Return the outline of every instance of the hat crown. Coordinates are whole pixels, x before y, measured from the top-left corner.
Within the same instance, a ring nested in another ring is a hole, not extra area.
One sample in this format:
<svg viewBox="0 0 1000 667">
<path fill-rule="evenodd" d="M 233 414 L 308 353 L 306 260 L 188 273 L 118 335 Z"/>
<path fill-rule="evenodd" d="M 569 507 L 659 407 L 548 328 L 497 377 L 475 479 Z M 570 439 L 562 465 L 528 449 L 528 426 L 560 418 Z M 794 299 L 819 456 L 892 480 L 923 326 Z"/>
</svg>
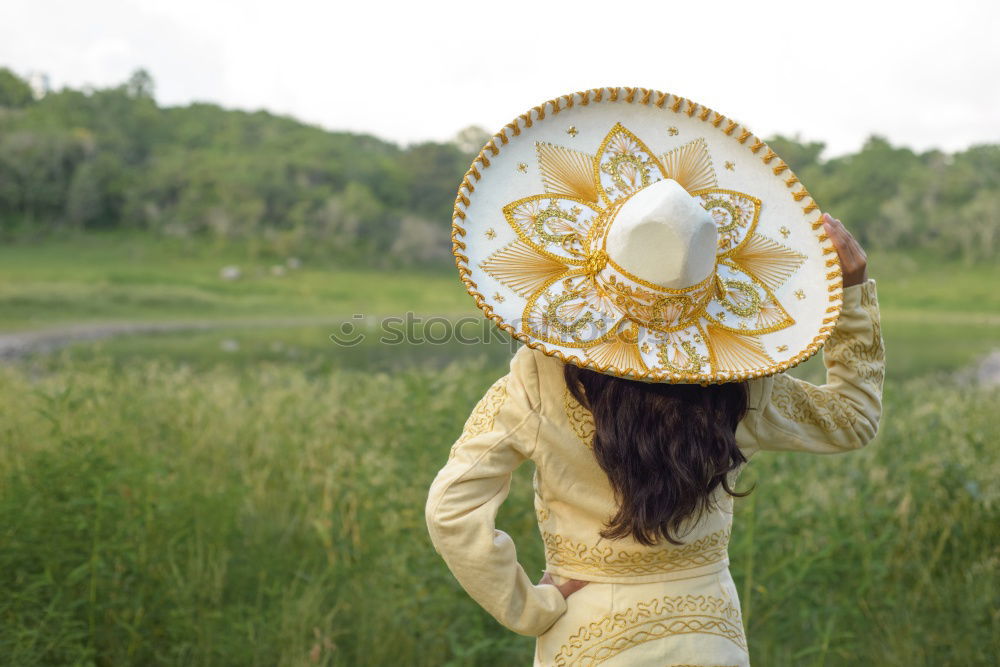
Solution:
<svg viewBox="0 0 1000 667">
<path fill-rule="evenodd" d="M 625 202 L 617 213 L 608 232 L 605 246 L 609 257 L 626 271 L 645 281 L 670 289 L 684 289 L 702 282 L 714 271 L 718 244 L 718 229 L 710 213 L 675 180 L 665 178 L 642 189 Z"/>
</svg>

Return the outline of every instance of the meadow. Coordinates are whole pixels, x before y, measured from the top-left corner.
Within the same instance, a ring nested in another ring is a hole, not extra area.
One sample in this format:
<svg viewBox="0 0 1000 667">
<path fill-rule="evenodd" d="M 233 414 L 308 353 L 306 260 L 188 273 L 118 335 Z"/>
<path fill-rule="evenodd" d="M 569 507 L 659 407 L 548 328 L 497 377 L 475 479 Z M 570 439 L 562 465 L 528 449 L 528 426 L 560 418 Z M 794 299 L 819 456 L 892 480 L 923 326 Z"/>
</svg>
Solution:
<svg viewBox="0 0 1000 667">
<path fill-rule="evenodd" d="M 457 317 L 475 313 L 451 272 L 383 273 L 309 265 L 275 276 L 269 268 L 285 259 L 118 237 L 110 241 L 0 247 L 0 330 L 24 330 L 81 321 L 211 320 L 218 328 L 113 338 L 29 355 L 0 367 L 0 662 L 16 665 L 504 665 L 529 664 L 534 640 L 508 633 L 465 596 L 430 545 L 422 517 L 426 491 L 473 404 L 504 368 L 511 347 L 502 340 L 486 346 L 379 345 L 373 338 L 351 349 L 331 344 L 332 322 L 358 312 L 375 316 L 406 311 Z M 873 256 L 889 362 L 882 430 L 876 441 L 860 452 L 826 457 L 761 452 L 749 465 L 741 483 L 757 487 L 738 507 L 730 553 L 755 665 L 992 665 L 1000 651 L 1000 409 L 1000 389 L 973 385 L 961 371 L 1000 344 L 998 268 L 932 263 L 913 256 Z M 514 537 L 524 568 L 539 576 L 544 562 L 531 502 L 531 470 L 521 467 L 497 523 Z M 240 264 L 244 279 L 222 282 L 219 267 Z M 795 371 L 813 380 L 822 373 L 818 357 Z M 317 322 L 281 324 L 305 316 Z"/>
<path fill-rule="evenodd" d="M 405 273 L 342 268 L 316 260 L 301 260 L 301 268 L 289 268 L 290 261 L 298 258 L 262 252 L 251 245 L 230 246 L 167 237 L 152 239 L 142 233 L 92 233 L 67 237 L 36 244 L 0 244 L 0 331 L 31 329 L 68 323 L 106 321 L 201 321 L 262 322 L 285 318 L 336 319 L 356 313 L 375 315 L 413 310 L 426 313 L 471 313 L 471 301 L 449 271 L 411 270 Z M 220 271 L 227 267 L 238 267 L 242 276 L 236 280 L 220 279 Z"/>
</svg>

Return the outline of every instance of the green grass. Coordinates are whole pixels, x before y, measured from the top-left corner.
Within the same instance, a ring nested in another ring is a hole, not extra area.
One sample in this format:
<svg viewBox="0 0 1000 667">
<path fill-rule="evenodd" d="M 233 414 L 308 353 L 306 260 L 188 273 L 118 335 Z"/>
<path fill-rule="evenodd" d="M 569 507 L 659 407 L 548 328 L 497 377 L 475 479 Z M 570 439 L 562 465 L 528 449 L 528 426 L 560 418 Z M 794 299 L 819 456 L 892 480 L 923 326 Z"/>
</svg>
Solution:
<svg viewBox="0 0 1000 667">
<path fill-rule="evenodd" d="M 288 264 L 286 257 L 269 257 L 187 241 L 115 234 L 83 236 L 68 240 L 0 245 L 0 331 L 33 328 L 69 322 L 121 320 L 140 321 L 202 320 L 297 317 L 343 317 L 354 313 L 381 314 L 409 311 L 427 313 L 469 313 L 475 306 L 446 263 L 437 271 L 388 272 L 344 267 L 317 258 L 304 261 L 300 269 L 284 268 L 284 275 L 272 275 L 272 266 Z M 231 281 L 220 279 L 220 268 L 238 265 L 243 278 Z"/>
<path fill-rule="evenodd" d="M 11 367 L 0 369 L 0 568 L 0 644 L 8 664 L 379 665 L 507 665 L 529 663 L 533 641 L 512 635 L 489 618 L 459 588 L 427 541 L 422 512 L 426 491 L 473 403 L 501 369 L 468 359 L 436 370 L 414 369 L 388 374 L 341 370 L 308 378 L 293 363 L 223 366 L 199 372 L 174 364 L 148 360 L 121 367 L 100 358 L 64 362 L 54 374 Z M 746 479 L 758 488 L 738 505 L 731 555 L 756 665 L 988 665 L 999 650 L 1000 514 L 997 393 L 919 379 L 887 386 L 885 423 L 878 441 L 864 451 L 837 457 L 761 453 L 750 463 Z M 521 562 L 533 573 L 543 568 L 527 466 L 520 469 L 499 523 L 516 539 Z"/>
<path fill-rule="evenodd" d="M 182 242 L 115 236 L 0 247 L 0 331 L 83 321 L 231 321 L 221 328 L 125 336 L 32 355 L 0 372 L 0 663 L 130 665 L 528 665 L 534 644 L 501 628 L 462 591 L 429 544 L 422 518 L 425 493 L 473 404 L 506 365 L 510 345 L 384 345 L 373 328 L 356 347 L 337 347 L 330 339 L 339 317 L 411 312 L 477 314 L 452 272 L 385 273 L 308 263 L 279 277 L 270 274 L 275 258 Z M 1000 471 L 998 391 L 964 386 L 954 372 L 1000 346 L 999 270 L 887 255 L 873 257 L 889 357 L 884 416 L 880 438 L 865 451 L 833 457 L 762 453 L 751 462 L 743 482 L 758 484 L 749 498 L 739 501 L 730 553 L 755 665 L 991 665 L 1000 648 Z M 530 572 L 544 565 L 531 499 L 530 469 L 519 469 L 499 522 L 517 541 L 520 560 Z M 814 381 L 823 378 L 819 355 L 794 371 Z M 221 281 L 219 267 L 241 265 L 243 280 Z"/>
<path fill-rule="evenodd" d="M 926 311 L 960 313 L 975 317 L 990 316 L 994 324 L 1000 316 L 1000 296 L 994 286 L 1000 281 L 1000 264 L 994 263 L 969 266 L 952 261 L 944 262 L 932 256 L 915 253 L 874 253 L 869 262 L 869 274 L 878 281 L 881 306 L 906 312 L 908 317 L 918 317 Z"/>
<path fill-rule="evenodd" d="M 1000 650 L 1000 602 L 994 594 L 1000 584 L 1000 490 L 995 481 L 1000 457 L 994 445 L 1000 422 L 996 409 L 1000 391 L 983 391 L 927 380 L 887 385 L 883 427 L 877 440 L 862 452 L 832 457 L 763 453 L 752 462 L 745 482 L 757 482 L 758 490 L 736 507 L 732 570 L 741 588 L 752 654 L 758 664 L 771 665 L 989 665 Z"/>
<path fill-rule="evenodd" d="M 450 341 L 425 343 L 422 334 L 422 327 L 414 327 L 412 342 L 393 344 L 383 342 L 382 336 L 395 335 L 380 328 L 377 320 L 351 331 L 364 335 L 362 342 L 352 346 L 337 345 L 330 337 L 340 330 L 339 324 L 298 326 L 223 327 L 210 329 L 120 336 L 105 340 L 71 345 L 59 355 L 51 355 L 44 351 L 30 355 L 27 362 L 40 369 L 54 372 L 70 361 L 99 361 L 119 368 L 153 359 L 185 366 L 197 371 L 208 370 L 221 366 L 237 369 L 262 364 L 291 364 L 307 375 L 314 376 L 340 369 L 390 372 L 405 367 L 440 368 L 455 360 L 479 359 L 499 366 L 508 360 L 516 347 L 508 337 L 480 317 L 464 329 L 467 334 L 488 335 L 487 343 L 465 344 Z M 435 336 L 444 334 L 443 320 L 438 320 L 428 331 L 432 341 L 439 340 Z"/>
<path fill-rule="evenodd" d="M 958 369 L 973 365 L 990 352 L 1000 348 L 1000 324 L 913 323 L 894 319 L 892 311 L 886 312 L 883 308 L 882 317 L 883 338 L 886 342 L 886 370 L 888 379 L 903 380 L 930 375 L 948 374 Z M 790 371 L 794 375 L 815 383 L 823 383 L 825 376 L 822 352 Z"/>
</svg>

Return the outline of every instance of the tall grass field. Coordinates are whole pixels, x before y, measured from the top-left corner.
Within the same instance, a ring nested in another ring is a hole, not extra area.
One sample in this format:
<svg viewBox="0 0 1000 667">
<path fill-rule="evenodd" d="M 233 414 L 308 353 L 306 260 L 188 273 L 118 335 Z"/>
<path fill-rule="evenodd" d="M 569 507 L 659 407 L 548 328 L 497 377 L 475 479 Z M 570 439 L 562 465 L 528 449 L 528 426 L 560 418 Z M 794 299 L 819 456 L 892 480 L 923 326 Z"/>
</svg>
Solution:
<svg viewBox="0 0 1000 667">
<path fill-rule="evenodd" d="M 330 344 L 329 327 L 235 328 L 118 338 L 31 355 L 0 364 L 0 665 L 530 665 L 534 640 L 512 634 L 487 615 L 458 586 L 428 541 L 423 514 L 426 491 L 473 405 L 506 366 L 507 346 L 440 348 L 410 346 L 397 356 L 370 343 L 349 352 Z M 1000 393 L 961 370 L 1000 345 L 995 267 L 943 266 L 924 271 L 905 258 L 888 256 L 872 263 L 882 305 L 889 369 L 882 426 L 877 440 L 859 452 L 830 456 L 762 452 L 751 461 L 740 483 L 755 490 L 739 501 L 729 557 L 741 597 L 753 664 L 766 666 L 995 665 L 1000 654 Z M 175 279 L 160 255 L 137 264 L 118 255 L 99 262 L 52 247 L 19 253 L 19 269 L 0 268 L 6 329 L 18 330 L 78 319 L 77 312 L 49 312 L 64 282 L 93 297 L 92 319 L 157 317 L 163 313 L 143 300 L 152 294 L 201 295 L 171 301 L 169 317 L 349 315 L 352 309 L 470 313 L 453 276 L 369 275 L 307 267 L 298 272 L 219 285 L 217 261 L 192 259 Z M 545 563 L 532 506 L 530 464 L 519 469 L 497 523 L 515 539 L 521 564 L 538 577 Z M 823 370 L 818 358 L 796 371 L 815 380 Z M 939 289 L 941 279 L 959 289 Z"/>
</svg>

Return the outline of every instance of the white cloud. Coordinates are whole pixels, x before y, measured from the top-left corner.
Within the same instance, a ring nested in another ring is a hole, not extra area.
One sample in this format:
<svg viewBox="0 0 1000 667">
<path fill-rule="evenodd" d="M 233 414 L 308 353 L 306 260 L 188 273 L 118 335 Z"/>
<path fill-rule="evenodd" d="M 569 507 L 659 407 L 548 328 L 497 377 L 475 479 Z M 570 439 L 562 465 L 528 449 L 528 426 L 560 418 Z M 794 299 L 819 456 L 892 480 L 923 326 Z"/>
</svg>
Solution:
<svg viewBox="0 0 1000 667">
<path fill-rule="evenodd" d="M 685 95 L 747 123 L 759 134 L 784 133 L 827 141 L 831 154 L 854 150 L 873 131 L 919 149 L 937 146 L 955 150 L 977 142 L 1000 141 L 994 122 L 1000 108 L 1000 60 L 991 33 L 1000 15 L 1000 5 L 983 1 L 921 2 L 751 3 L 718 0 L 712 3 L 653 2 L 624 4 L 590 0 L 526 4 L 453 2 L 393 3 L 238 2 L 109 0 L 69 3 L 38 0 L 11 7 L 0 30 L 0 62 L 21 71 L 43 69 L 58 83 L 105 85 L 122 81 L 130 70 L 143 65 L 155 75 L 159 100 L 169 105 L 204 99 L 242 108 L 264 108 L 336 129 L 367 131 L 398 141 L 446 138 L 473 122 L 495 130 L 532 105 L 565 92 L 607 84 L 648 86 Z"/>
</svg>

